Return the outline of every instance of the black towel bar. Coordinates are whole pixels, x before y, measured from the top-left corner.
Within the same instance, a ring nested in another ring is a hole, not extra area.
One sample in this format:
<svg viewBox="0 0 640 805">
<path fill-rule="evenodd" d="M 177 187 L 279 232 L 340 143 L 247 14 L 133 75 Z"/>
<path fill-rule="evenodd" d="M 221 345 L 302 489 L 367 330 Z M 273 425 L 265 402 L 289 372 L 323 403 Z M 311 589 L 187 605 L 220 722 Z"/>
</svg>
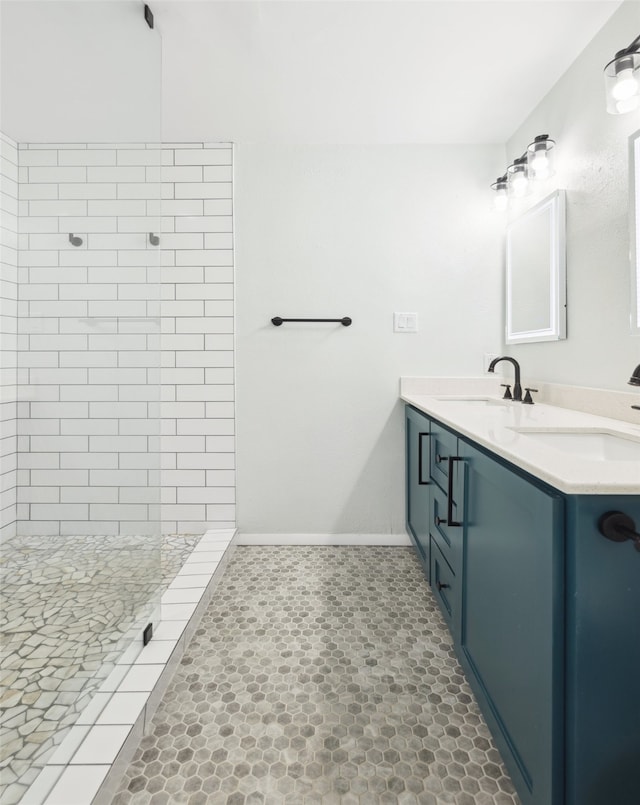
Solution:
<svg viewBox="0 0 640 805">
<path fill-rule="evenodd" d="M 349 317 L 344 317 L 339 319 L 319 318 L 287 318 L 275 317 L 270 320 L 274 326 L 280 326 L 286 322 L 331 322 L 340 323 L 346 327 L 352 325 L 352 319 Z"/>
</svg>

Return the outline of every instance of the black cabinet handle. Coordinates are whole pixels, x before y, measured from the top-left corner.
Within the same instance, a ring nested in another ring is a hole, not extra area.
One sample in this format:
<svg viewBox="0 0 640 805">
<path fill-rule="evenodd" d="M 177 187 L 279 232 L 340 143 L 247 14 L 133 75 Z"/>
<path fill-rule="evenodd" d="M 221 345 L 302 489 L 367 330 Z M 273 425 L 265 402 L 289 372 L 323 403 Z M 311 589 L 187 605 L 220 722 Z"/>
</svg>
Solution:
<svg viewBox="0 0 640 805">
<path fill-rule="evenodd" d="M 453 468 L 454 462 L 463 461 L 463 459 L 459 457 L 449 457 L 448 478 L 447 513 L 447 525 L 451 527 L 461 527 L 463 522 L 454 521 L 453 516 L 453 475 L 454 477 Z"/>
<path fill-rule="evenodd" d="M 598 525 L 600 533 L 608 539 L 615 542 L 623 542 L 629 540 L 633 540 L 635 549 L 640 552 L 640 533 L 637 532 L 634 520 L 630 516 L 621 512 L 611 511 L 604 514 L 599 518 Z"/>
<path fill-rule="evenodd" d="M 441 591 L 442 589 L 446 589 L 450 587 L 450 585 L 441 583 L 442 582 L 437 582 L 437 587 L 438 591 Z"/>
<path fill-rule="evenodd" d="M 423 437 L 430 437 L 431 433 L 421 432 L 418 434 L 419 440 L 418 460 L 419 466 L 419 480 L 418 478 L 419 485 L 427 485 L 431 482 L 423 479 Z"/>
<path fill-rule="evenodd" d="M 443 456 L 437 453 L 435 457 L 436 463 L 441 463 L 447 460 L 448 457 L 447 456 Z"/>
<path fill-rule="evenodd" d="M 438 527 L 439 526 L 443 524 L 447 525 L 447 518 L 442 518 L 436 515 L 435 519 L 435 523 Z"/>
</svg>

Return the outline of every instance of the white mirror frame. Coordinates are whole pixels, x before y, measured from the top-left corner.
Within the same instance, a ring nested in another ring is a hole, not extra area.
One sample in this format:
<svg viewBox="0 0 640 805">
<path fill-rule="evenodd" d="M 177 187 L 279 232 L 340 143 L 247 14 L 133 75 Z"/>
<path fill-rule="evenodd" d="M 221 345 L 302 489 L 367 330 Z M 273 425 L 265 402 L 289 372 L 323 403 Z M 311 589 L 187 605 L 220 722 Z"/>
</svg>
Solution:
<svg viewBox="0 0 640 805">
<path fill-rule="evenodd" d="M 630 273 L 631 277 L 630 300 L 630 311 L 631 333 L 635 335 L 640 335 L 640 130 L 630 137 L 629 157 L 630 229 Z"/>
<path fill-rule="evenodd" d="M 506 240 L 506 327 L 505 340 L 507 344 L 512 344 L 561 340 L 566 338 L 566 231 L 565 190 L 557 190 L 508 225 Z M 513 265 L 512 254 L 512 243 L 513 233 L 535 217 L 546 214 L 549 219 L 549 263 L 548 267 L 549 277 L 549 328 L 526 331 L 514 331 L 512 321 L 512 299 L 513 275 L 519 268 Z"/>
</svg>

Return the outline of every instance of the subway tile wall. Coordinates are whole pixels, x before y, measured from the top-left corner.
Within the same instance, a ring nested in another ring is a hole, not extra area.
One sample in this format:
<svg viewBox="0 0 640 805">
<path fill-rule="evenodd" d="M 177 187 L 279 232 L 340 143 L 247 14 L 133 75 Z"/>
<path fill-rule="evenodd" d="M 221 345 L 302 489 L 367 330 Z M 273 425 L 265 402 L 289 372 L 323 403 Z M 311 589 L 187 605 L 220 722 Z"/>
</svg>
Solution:
<svg viewBox="0 0 640 805">
<path fill-rule="evenodd" d="M 150 242 L 149 233 L 159 234 L 162 150 L 158 145 L 19 144 L 18 435 L 18 533 L 43 535 L 142 534 L 160 532 L 160 312 L 161 249 Z"/>
<path fill-rule="evenodd" d="M 17 509 L 16 505 L 17 493 L 17 311 L 18 272 L 17 263 L 18 233 L 18 154 L 17 143 L 0 133 L 0 537 L 14 536 L 16 529 Z"/>
<path fill-rule="evenodd" d="M 232 155 L 231 145 L 198 143 L 166 146 L 49 144 L 19 146 L 19 197 L 20 229 L 18 327 L 18 532 L 26 534 L 140 534 L 159 530 L 182 533 L 232 527 L 235 520 L 234 433 Z M 160 236 L 160 247 L 154 245 L 150 233 Z M 70 234 L 83 240 L 78 246 L 70 242 Z"/>
<path fill-rule="evenodd" d="M 207 529 L 234 528 L 235 522 L 234 318 L 233 181 L 232 148 L 230 144 L 172 144 L 163 148 L 162 251 L 168 256 L 161 269 L 162 351 L 162 516 L 170 531 L 199 533 Z"/>
</svg>

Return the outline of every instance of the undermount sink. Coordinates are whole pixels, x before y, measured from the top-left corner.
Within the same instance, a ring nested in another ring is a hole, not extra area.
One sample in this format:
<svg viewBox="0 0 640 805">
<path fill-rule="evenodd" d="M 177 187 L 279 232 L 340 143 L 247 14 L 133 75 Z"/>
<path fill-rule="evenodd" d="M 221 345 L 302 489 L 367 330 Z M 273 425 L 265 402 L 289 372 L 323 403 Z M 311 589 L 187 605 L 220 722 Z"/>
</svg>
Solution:
<svg viewBox="0 0 640 805">
<path fill-rule="evenodd" d="M 564 453 L 581 458 L 595 460 L 636 461 L 640 463 L 640 438 L 598 430 L 515 428 L 511 429 L 530 439 Z"/>
<path fill-rule="evenodd" d="M 460 396 L 439 396 L 434 399 L 441 401 L 463 403 L 478 405 L 503 406 L 508 402 L 501 399 L 477 396 L 478 397 Z"/>
</svg>

